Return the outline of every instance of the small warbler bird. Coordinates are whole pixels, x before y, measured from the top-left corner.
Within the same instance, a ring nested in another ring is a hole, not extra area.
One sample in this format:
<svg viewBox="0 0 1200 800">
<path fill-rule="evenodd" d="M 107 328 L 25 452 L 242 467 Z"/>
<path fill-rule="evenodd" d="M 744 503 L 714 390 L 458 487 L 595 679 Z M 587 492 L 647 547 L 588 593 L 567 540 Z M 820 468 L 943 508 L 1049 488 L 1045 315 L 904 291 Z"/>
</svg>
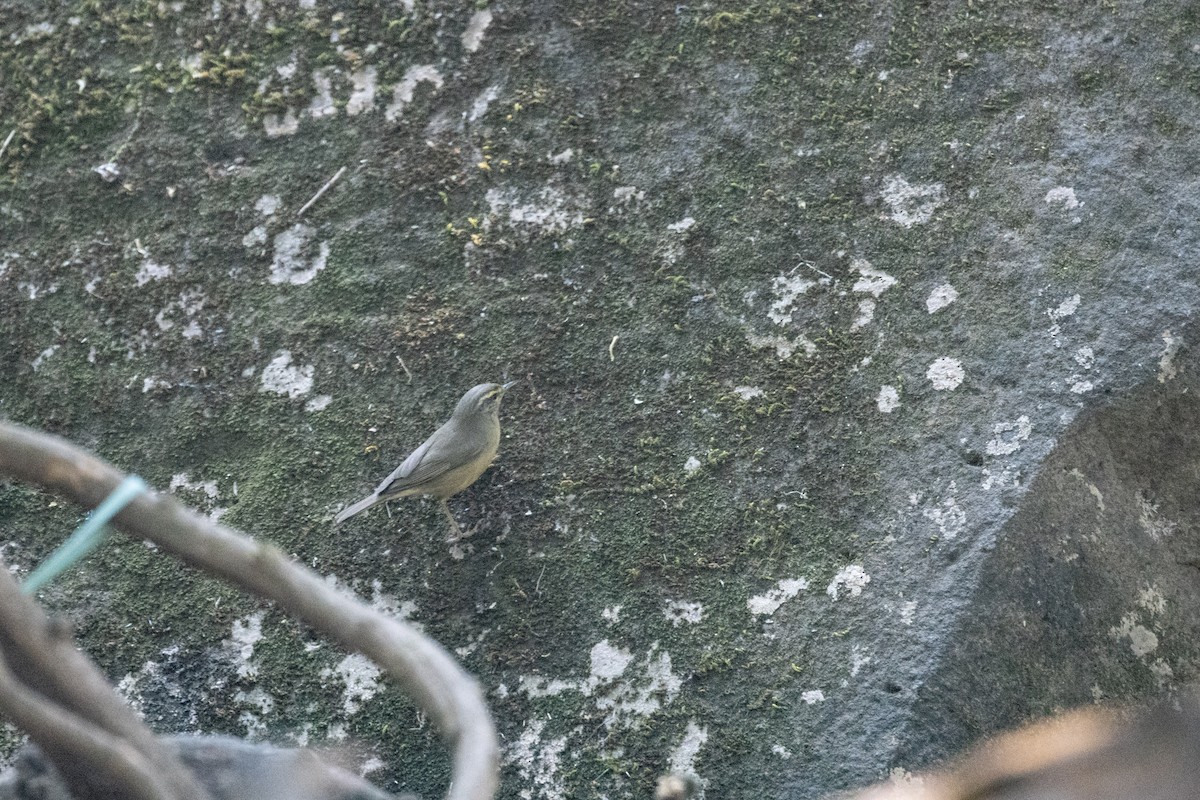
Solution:
<svg viewBox="0 0 1200 800">
<path fill-rule="evenodd" d="M 473 484 L 496 457 L 499 445 L 500 429 L 498 413 L 501 400 L 506 391 L 518 382 L 514 381 L 505 384 L 485 383 L 473 387 L 461 398 L 449 420 L 440 427 L 368 496 L 341 511 L 334 519 L 334 526 L 339 525 L 347 519 L 379 503 L 412 495 L 427 495 L 438 499 L 451 527 L 451 535 L 446 541 L 455 542 L 464 536 L 447 504 L 447 499 Z"/>
</svg>

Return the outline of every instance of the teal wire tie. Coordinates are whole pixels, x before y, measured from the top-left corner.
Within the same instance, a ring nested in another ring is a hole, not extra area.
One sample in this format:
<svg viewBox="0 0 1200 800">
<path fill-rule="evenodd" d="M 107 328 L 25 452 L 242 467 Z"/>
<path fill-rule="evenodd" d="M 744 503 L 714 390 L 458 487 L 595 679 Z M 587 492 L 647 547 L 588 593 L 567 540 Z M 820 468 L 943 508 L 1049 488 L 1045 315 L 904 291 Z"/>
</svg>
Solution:
<svg viewBox="0 0 1200 800">
<path fill-rule="evenodd" d="M 149 491 L 147 484 L 138 476 L 130 475 L 96 508 L 59 548 L 54 551 L 22 584 L 21 591 L 28 596 L 50 582 L 73 564 L 95 549 L 103 540 L 106 530 L 106 524 L 130 502 L 140 494 Z"/>
</svg>

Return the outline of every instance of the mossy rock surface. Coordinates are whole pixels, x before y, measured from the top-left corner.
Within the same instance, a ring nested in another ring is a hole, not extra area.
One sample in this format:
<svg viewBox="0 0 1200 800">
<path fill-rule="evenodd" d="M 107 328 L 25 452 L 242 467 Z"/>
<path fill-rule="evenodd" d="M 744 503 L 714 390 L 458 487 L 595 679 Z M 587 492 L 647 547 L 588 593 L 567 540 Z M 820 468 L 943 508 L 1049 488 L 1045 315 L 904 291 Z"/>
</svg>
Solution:
<svg viewBox="0 0 1200 800">
<path fill-rule="evenodd" d="M 1161 5 L 1063 8 L 1041 3 L 272 3 L 0 3 L 0 160 L 0 416 L 66 436 L 228 524 L 274 543 L 375 605 L 424 626 L 482 680 L 504 741 L 503 798 L 646 797 L 663 770 L 697 772 L 710 798 L 814 797 L 936 762 L 981 736 L 1073 703 L 1159 697 L 1196 678 L 1190 550 L 1197 284 L 1197 16 Z M 449 776 L 445 750 L 413 704 L 374 672 L 280 615 L 131 541 L 115 538 L 42 597 L 76 622 L 82 644 L 156 728 L 337 745 L 384 789 L 436 796 Z M 368 491 L 433 430 L 472 384 L 522 378 L 504 402 L 502 453 L 492 470 L 450 504 L 475 537 L 449 548 L 436 505 L 412 500 L 331 529 L 332 514 Z M 25 486 L 0 490 L 5 560 L 22 574 L 40 562 L 83 515 Z"/>
</svg>

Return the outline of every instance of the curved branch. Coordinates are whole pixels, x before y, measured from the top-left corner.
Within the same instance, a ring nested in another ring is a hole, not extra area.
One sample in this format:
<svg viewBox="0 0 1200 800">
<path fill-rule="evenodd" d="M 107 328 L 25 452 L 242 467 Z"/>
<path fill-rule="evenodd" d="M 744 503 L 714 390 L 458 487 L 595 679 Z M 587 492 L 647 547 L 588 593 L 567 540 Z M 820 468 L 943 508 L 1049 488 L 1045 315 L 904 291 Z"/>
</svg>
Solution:
<svg viewBox="0 0 1200 800">
<path fill-rule="evenodd" d="M 208 796 L 194 775 L 184 768 L 118 696 L 104 676 L 51 621 L 37 603 L 23 594 L 10 572 L 0 563 L 0 686 L 0 707 L 39 744 L 77 795 L 87 792 L 97 776 L 107 777 L 106 770 L 119 768 L 139 797 L 177 798 L 181 800 L 206 800 Z M 147 769 L 156 791 L 165 788 L 165 793 L 148 794 Z M 96 760 L 113 759 L 110 766 L 96 765 Z M 130 751 L 138 758 L 129 764 Z M 41 703 L 43 717 L 35 710 Z"/>
<path fill-rule="evenodd" d="M 437 643 L 407 625 L 386 616 L 333 589 L 314 572 L 289 560 L 280 550 L 210 521 L 163 494 L 143 494 L 126 506 L 112 521 L 115 526 L 135 538 L 148 540 L 190 564 L 277 604 L 349 649 L 365 654 L 392 675 L 429 715 L 453 753 L 454 763 L 447 800 L 491 800 L 498 782 L 498 742 L 479 684 Z M 35 484 L 87 508 L 95 508 L 126 476 L 107 463 L 60 438 L 5 422 L 0 425 L 0 474 Z"/>
<path fill-rule="evenodd" d="M 131 743 L 57 705 L 23 684 L 0 658 L 0 711 L 35 741 L 76 792 L 99 784 L 119 788 L 123 797 L 128 796 L 133 800 L 173 800 L 177 797 L 162 777 L 165 764 L 151 765 L 150 760 Z M 83 785 L 72 779 L 69 773 L 88 778 Z M 68 771 L 62 768 L 68 764 L 74 767 Z M 106 685 L 106 695 L 112 693 Z"/>
</svg>

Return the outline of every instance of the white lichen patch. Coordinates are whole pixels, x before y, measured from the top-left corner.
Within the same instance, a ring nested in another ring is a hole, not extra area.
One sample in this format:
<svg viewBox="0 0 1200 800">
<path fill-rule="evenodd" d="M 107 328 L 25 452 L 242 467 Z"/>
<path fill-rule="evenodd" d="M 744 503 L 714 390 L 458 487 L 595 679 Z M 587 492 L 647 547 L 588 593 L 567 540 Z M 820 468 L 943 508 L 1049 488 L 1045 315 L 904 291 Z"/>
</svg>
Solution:
<svg viewBox="0 0 1200 800">
<path fill-rule="evenodd" d="M 788 760 L 792 758 L 793 754 L 789 749 L 782 745 L 778 744 L 773 744 L 770 751 L 775 755 L 784 760 Z"/>
<path fill-rule="evenodd" d="M 754 596 L 747 600 L 747 606 L 752 616 L 773 615 L 786 601 L 791 599 L 808 587 L 808 582 L 805 578 L 781 579 L 774 588 L 763 594 Z"/>
<path fill-rule="evenodd" d="M 1156 634 L 1139 623 L 1136 613 L 1130 613 L 1123 616 L 1119 625 L 1110 628 L 1109 634 L 1117 639 L 1128 638 L 1130 649 L 1136 656 L 1145 661 L 1145 657 L 1154 652 L 1158 646 L 1158 638 Z"/>
<path fill-rule="evenodd" d="M 180 489 L 201 492 L 210 500 L 215 500 L 219 494 L 216 480 L 202 481 L 195 481 L 191 480 L 189 473 L 177 473 L 172 476 L 168 489 L 171 493 L 175 493 Z"/>
<path fill-rule="evenodd" d="M 1165 687 L 1172 683 L 1174 675 L 1173 671 L 1169 664 L 1161 658 L 1157 658 L 1152 662 L 1146 665 L 1152 674 L 1153 674 L 1160 689 Z"/>
<path fill-rule="evenodd" d="M 569 196 L 557 187 L 545 186 L 539 191 L 535 201 L 524 201 L 517 197 L 515 191 L 505 191 L 498 187 L 490 189 L 484 196 L 490 207 L 490 216 L 483 224 L 489 228 L 492 220 L 502 219 L 514 227 L 528 231 L 549 234 L 557 234 L 583 226 L 585 219 L 584 211 L 585 201 L 577 197 Z"/>
<path fill-rule="evenodd" d="M 198 78 L 204 74 L 204 59 L 200 57 L 200 53 L 189 53 L 179 58 L 179 68 L 193 78 Z"/>
<path fill-rule="evenodd" d="M 845 567 L 836 574 L 826 589 L 826 594 L 836 601 L 844 589 L 852 597 L 858 597 L 871 579 L 861 565 L 853 564 Z"/>
<path fill-rule="evenodd" d="M 580 690 L 586 695 L 590 695 L 596 687 L 610 682 L 621 676 L 633 660 L 633 654 L 629 651 L 611 644 L 606 638 L 594 645 L 590 653 L 590 673 Z"/>
<path fill-rule="evenodd" d="M 377 772 L 388 766 L 387 762 L 377 756 L 373 755 L 366 758 L 359 766 L 357 773 L 360 777 L 365 777 L 372 773 Z M 302 742 L 297 736 L 297 747 L 306 747 L 308 743 L 306 735 Z M 306 726 L 310 724 L 306 723 Z"/>
<path fill-rule="evenodd" d="M 1061 301 L 1059 305 L 1053 309 L 1047 311 L 1047 315 L 1054 321 L 1058 321 L 1075 314 L 1081 304 L 1081 297 L 1078 293 Z"/>
<path fill-rule="evenodd" d="M 868 298 L 860 301 L 858 306 L 857 313 L 851 324 L 850 330 L 858 330 L 866 326 L 873 320 L 876 307 L 876 301 Z"/>
<path fill-rule="evenodd" d="M 704 610 L 701 602 L 679 601 L 668 601 L 664 609 L 664 616 L 675 628 L 684 623 L 691 624 L 696 624 L 702 621 L 704 614 Z"/>
<path fill-rule="evenodd" d="M 1076 363 L 1085 370 L 1091 370 L 1095 364 L 1095 354 L 1093 348 L 1089 346 L 1084 346 L 1077 349 L 1073 356 Z"/>
<path fill-rule="evenodd" d="M 263 638 L 262 627 L 265 612 L 259 611 L 233 621 L 230 637 L 222 643 L 229 654 L 239 678 L 247 679 L 257 677 L 259 664 L 252 660 L 255 646 Z"/>
<path fill-rule="evenodd" d="M 305 411 L 310 412 L 320 412 L 329 406 L 333 399 L 331 395 L 319 395 L 307 401 L 305 405 Z"/>
<path fill-rule="evenodd" d="M 931 382 L 933 389 L 940 391 L 952 391 L 962 384 L 965 374 L 961 362 L 956 359 L 948 357 L 940 357 L 931 363 L 926 372 L 926 378 Z"/>
<path fill-rule="evenodd" d="M 331 74 L 334 70 L 329 67 L 323 67 L 315 70 L 312 74 L 312 79 L 314 90 L 308 109 L 308 113 L 312 118 L 317 119 L 336 115 L 337 109 L 332 94 L 332 81 Z"/>
<path fill-rule="evenodd" d="M 933 523 L 941 537 L 945 539 L 953 539 L 965 528 L 967 520 L 965 512 L 958 506 L 954 493 L 956 489 L 956 483 L 952 481 L 948 487 L 949 495 L 939 505 L 927 507 L 922 510 L 922 516 Z"/>
<path fill-rule="evenodd" d="M 3 278 L 9 270 L 12 263 L 21 258 L 21 253 L 14 251 L 5 251 L 0 258 L 0 278 Z M 90 293 L 94 293 L 94 285 L 92 290 L 88 290 Z M 94 279 L 98 283 L 100 277 Z"/>
<path fill-rule="evenodd" d="M 1009 455 L 1019 450 L 1022 442 L 1026 441 L 1032 433 L 1032 424 L 1030 418 L 1026 415 L 1021 415 L 1016 421 L 996 423 L 993 427 L 993 437 L 986 443 L 985 450 L 988 455 L 995 456 Z"/>
<path fill-rule="evenodd" d="M 155 322 L 160 331 L 166 331 L 175 326 L 174 321 L 167 319 L 167 316 L 171 311 L 170 307 L 159 310 L 155 317 Z"/>
<path fill-rule="evenodd" d="M 45 361 L 51 357 L 60 349 L 61 345 L 51 345 L 39 353 L 31 363 L 31 367 L 34 372 L 39 371 Z"/>
<path fill-rule="evenodd" d="M 857 644 L 852 646 L 851 656 L 850 677 L 856 677 L 863 668 L 871 663 L 872 658 L 866 654 L 862 646 Z"/>
<path fill-rule="evenodd" d="M 695 775 L 697 771 L 695 762 L 700 750 L 706 743 L 708 739 L 707 728 L 697 724 L 695 720 L 689 720 L 681 741 L 672 751 L 669 760 L 669 772 L 679 775 Z"/>
<path fill-rule="evenodd" d="M 523 787 L 518 794 L 524 800 L 566 800 L 566 790 L 560 774 L 562 755 L 568 745 L 566 736 L 547 740 L 542 739 L 546 723 L 542 720 L 535 719 L 528 722 L 519 737 L 506 751 L 506 761 L 517 768 Z"/>
<path fill-rule="evenodd" d="M 747 331 L 747 342 L 756 349 L 774 349 L 779 359 L 784 360 L 789 358 L 799 350 L 803 351 L 806 356 L 811 357 L 817 353 L 817 346 L 804 335 L 798 335 L 793 339 L 780 334 L 766 335 L 760 335 Z"/>
<path fill-rule="evenodd" d="M 635 205 L 645 199 L 645 190 L 640 190 L 635 186 L 630 185 L 618 187 L 613 191 L 613 198 L 615 202 L 621 206 L 626 206 Z M 612 213 L 618 209 L 610 208 L 608 212 Z"/>
<path fill-rule="evenodd" d="M 1177 377 L 1178 371 L 1174 361 L 1183 343 L 1182 337 L 1174 336 L 1169 329 L 1162 333 L 1164 348 L 1160 357 L 1157 379 L 1159 383 L 1164 383 Z"/>
<path fill-rule="evenodd" d="M 901 623 L 907 626 L 912 626 L 918 605 L 918 601 L 903 601 L 899 607 L 899 615 Z"/>
<path fill-rule="evenodd" d="M 475 122 L 484 116 L 487 112 L 491 104 L 499 97 L 500 87 L 495 85 L 488 87 L 478 95 L 477 95 L 472 104 L 467 116 L 469 122 Z"/>
<path fill-rule="evenodd" d="M 658 645 L 654 642 L 640 665 L 640 675 L 627 680 L 619 681 L 605 695 L 596 697 L 595 704 L 598 710 L 609 712 L 604 721 L 605 726 L 610 729 L 614 727 L 631 728 L 663 707 L 672 703 L 682 686 L 682 680 L 672 672 L 671 658 L 668 652 L 657 652 Z"/>
<path fill-rule="evenodd" d="M 377 89 L 377 69 L 373 66 L 368 66 L 361 70 L 351 73 L 350 78 L 352 86 L 352 92 L 346 103 L 345 111 L 348 116 L 355 116 L 374 107 Z"/>
<path fill-rule="evenodd" d="M 854 259 L 849 266 L 851 270 L 858 273 L 860 277 L 856 281 L 851 290 L 856 293 L 867 293 L 878 299 L 884 292 L 896 284 L 897 280 L 886 272 L 874 268 L 869 261 L 862 259 Z"/>
<path fill-rule="evenodd" d="M 620 604 L 604 608 L 601 613 L 602 618 L 611 624 L 615 624 L 619 622 L 623 606 Z"/>
<path fill-rule="evenodd" d="M 766 396 L 764 390 L 759 387 L 745 386 L 735 386 L 732 391 L 736 395 L 743 401 L 748 401 Z"/>
<path fill-rule="evenodd" d="M 461 37 L 462 46 L 466 52 L 474 53 L 480 48 L 485 32 L 493 20 L 493 13 L 488 7 L 476 11 L 471 17 Z"/>
<path fill-rule="evenodd" d="M 1073 188 L 1060 186 L 1049 190 L 1045 196 L 1044 201 L 1047 205 L 1056 206 L 1065 210 L 1072 210 L 1077 208 L 1083 204 L 1077 199 L 1076 194 Z"/>
<path fill-rule="evenodd" d="M 680 233 L 688 230 L 693 227 L 696 221 L 693 217 L 687 216 L 677 222 L 669 224 L 666 226 L 669 231 Z"/>
<path fill-rule="evenodd" d="M 302 223 L 298 223 L 275 236 L 273 244 L 273 257 L 269 282 L 273 284 L 283 284 L 302 285 L 311 282 L 321 270 L 325 268 L 331 247 L 327 241 L 322 241 L 318 246 L 316 255 L 308 257 L 310 242 L 315 233 L 314 229 Z"/>
<path fill-rule="evenodd" d="M 332 669 L 326 668 L 321 671 L 320 676 L 324 681 L 336 676 L 343 683 L 342 706 L 343 713 L 348 717 L 356 714 L 362 704 L 376 695 L 380 689 L 381 670 L 364 655 L 354 653 L 345 657 Z"/>
<path fill-rule="evenodd" d="M 405 107 L 413 101 L 415 91 L 420 83 L 430 83 L 436 91 L 444 85 L 444 78 L 433 64 L 411 66 L 394 87 L 392 101 L 385 110 L 385 120 L 394 121 L 400 118 Z"/>
<path fill-rule="evenodd" d="M 768 310 L 768 316 L 776 325 L 787 325 L 792 322 L 793 314 L 793 307 L 800 296 L 806 293 L 811 288 L 817 285 L 817 281 L 798 276 L 781 275 L 774 278 L 772 282 L 772 289 L 777 297 Z"/>
<path fill-rule="evenodd" d="M 919 184 L 911 184 L 901 176 L 896 175 L 886 178 L 880 196 L 892 211 L 887 217 L 906 228 L 925 223 L 931 219 L 936 209 L 945 203 L 945 191 L 943 183 Z"/>
<path fill-rule="evenodd" d="M 1153 540 L 1158 541 L 1173 534 L 1178 527 L 1178 523 L 1165 519 L 1159 515 L 1159 504 L 1151 502 L 1141 489 L 1136 494 L 1139 512 L 1139 525 Z"/>
<path fill-rule="evenodd" d="M 801 700 L 807 705 L 813 705 L 819 703 L 824 702 L 826 698 L 822 690 L 816 689 L 818 690 L 808 690 L 801 693 Z"/>
<path fill-rule="evenodd" d="M 394 595 L 384 592 L 382 583 L 376 579 L 371 582 L 372 592 L 369 604 L 372 609 L 386 616 L 402 621 L 419 630 L 424 627 L 411 619 L 418 613 L 418 607 L 414 600 L 400 600 Z"/>
<path fill-rule="evenodd" d="M 923 787 L 925 782 L 924 778 L 918 775 L 914 775 L 902 767 L 895 767 L 889 772 L 888 783 L 896 787 L 912 787 L 916 789 Z M 907 793 L 903 795 L 898 795 L 901 797 L 922 797 L 925 793 L 921 791 L 911 794 Z"/>
<path fill-rule="evenodd" d="M 26 295 L 30 301 L 35 300 L 40 296 L 57 293 L 59 287 L 57 283 L 53 283 L 47 286 L 40 285 L 30 282 L 18 281 L 17 286 L 18 290 Z"/>
<path fill-rule="evenodd" d="M 1055 347 L 1060 347 L 1061 343 L 1058 339 L 1061 333 L 1061 321 L 1075 314 L 1082 302 L 1079 293 L 1065 299 L 1055 308 L 1046 310 L 1047 315 L 1051 321 L 1049 332 Z"/>
<path fill-rule="evenodd" d="M 1089 481 L 1086 475 L 1077 468 L 1073 468 L 1067 473 L 1081 482 L 1096 501 L 1098 510 L 1103 513 L 1106 509 L 1103 493 L 1096 484 Z"/>
<path fill-rule="evenodd" d="M 274 216 L 280 206 L 280 199 L 277 195 L 263 194 L 256 202 L 254 206 L 261 216 L 268 217 Z"/>
<path fill-rule="evenodd" d="M 696 456 L 690 456 L 685 462 L 683 466 L 683 470 L 685 474 L 690 475 L 700 470 L 703 464 Z"/>
<path fill-rule="evenodd" d="M 264 132 L 268 138 L 293 135 L 299 130 L 299 119 L 295 110 L 288 108 L 282 114 L 274 113 L 265 114 L 263 118 Z"/>
<path fill-rule="evenodd" d="M 1165 613 L 1166 609 L 1166 599 L 1158 589 L 1153 585 L 1149 585 L 1139 591 L 1138 605 L 1152 615 L 1161 615 Z"/>
<path fill-rule="evenodd" d="M 157 281 L 168 277 L 172 274 L 172 270 L 170 266 L 158 263 L 146 257 L 142 262 L 137 273 L 135 275 L 135 280 L 136 286 L 141 287 L 152 281 Z"/>
<path fill-rule="evenodd" d="M 115 181 L 120 177 L 121 173 L 119 166 L 114 162 L 107 162 L 93 167 L 92 171 L 99 175 L 103 180 L 110 183 Z"/>
<path fill-rule="evenodd" d="M 239 690 L 234 696 L 234 702 L 238 705 L 251 707 L 256 711 L 244 710 L 239 714 L 239 722 L 245 728 L 247 740 L 255 741 L 265 739 L 267 735 L 267 727 L 263 718 L 267 716 L 274 710 L 275 702 L 274 697 L 259 686 L 249 691 Z"/>
<path fill-rule="evenodd" d="M 607 712 L 604 722 L 607 727 L 631 728 L 674 700 L 682 685 L 682 680 L 672 672 L 670 654 L 658 651 L 658 642 L 652 644 L 642 660 L 635 665 L 635 655 L 628 650 L 614 645 L 606 639 L 593 646 L 590 655 L 591 666 L 589 676 L 579 679 L 552 679 L 541 676 L 521 676 L 519 682 L 521 691 L 531 698 L 551 696 L 570 691 L 592 698 L 597 710 Z"/>
<path fill-rule="evenodd" d="M 292 356 L 289 350 L 281 350 L 263 370 L 260 380 L 260 391 L 279 394 L 294 399 L 309 393 L 313 385 L 314 365 L 291 366 Z"/>
<path fill-rule="evenodd" d="M 268 231 L 266 225 L 257 225 L 242 237 L 241 242 L 244 248 L 251 249 L 256 248 L 266 243 L 268 236 Z"/>
<path fill-rule="evenodd" d="M 959 296 L 957 291 L 951 284 L 947 283 L 935 287 L 931 292 L 926 301 L 927 310 L 929 314 L 935 313 L 955 302 Z"/>
<path fill-rule="evenodd" d="M 899 392 L 896 387 L 889 385 L 882 385 L 876 399 L 877 408 L 882 413 L 891 413 L 900 407 L 900 401 Z"/>
<path fill-rule="evenodd" d="M 197 493 L 203 495 L 207 502 L 205 504 L 209 509 L 207 516 L 215 523 L 229 509 L 214 505 L 219 495 L 217 484 L 216 480 L 200 481 L 193 481 L 188 473 L 177 473 L 170 479 L 169 491 L 175 495 L 181 490 Z"/>
<path fill-rule="evenodd" d="M 518 689 L 532 699 L 556 696 L 569 691 L 582 691 L 582 685 L 578 680 L 548 679 L 538 676 L 520 676 L 518 683 Z"/>
<path fill-rule="evenodd" d="M 155 322 L 160 331 L 166 331 L 175 327 L 176 322 L 169 317 L 180 311 L 190 318 L 195 316 L 204 306 L 208 299 L 199 289 L 190 289 L 181 292 L 179 300 L 170 303 L 156 314 Z M 197 321 L 193 319 L 182 334 L 185 338 L 196 338 L 203 334 Z"/>
</svg>

